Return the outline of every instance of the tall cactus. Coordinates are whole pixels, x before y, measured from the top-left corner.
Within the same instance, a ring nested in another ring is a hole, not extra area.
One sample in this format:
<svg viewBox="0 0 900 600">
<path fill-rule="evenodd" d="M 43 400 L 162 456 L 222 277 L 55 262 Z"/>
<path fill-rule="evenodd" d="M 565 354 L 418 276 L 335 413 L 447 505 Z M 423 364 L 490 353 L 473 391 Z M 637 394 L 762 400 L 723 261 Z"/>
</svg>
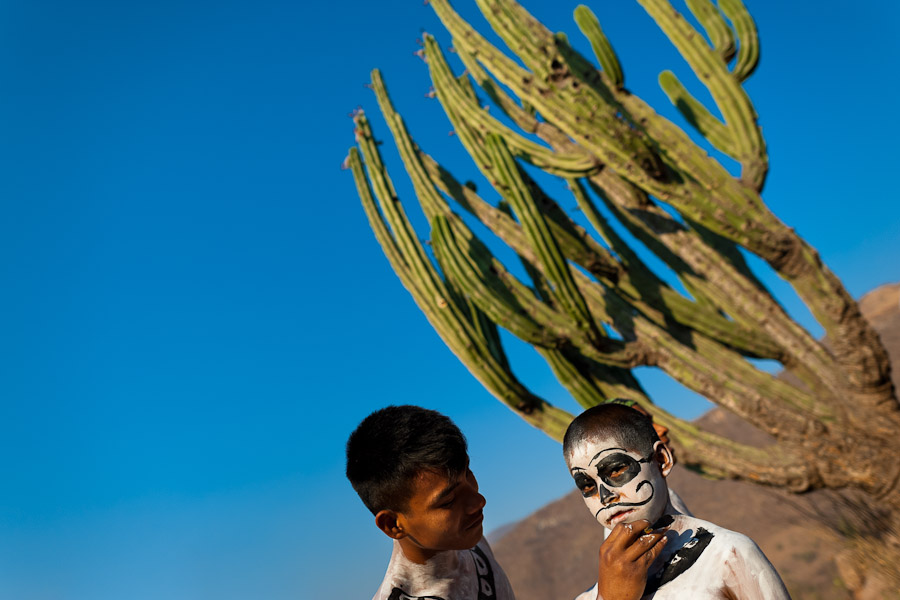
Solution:
<svg viewBox="0 0 900 600">
<path fill-rule="evenodd" d="M 816 251 L 769 211 L 760 197 L 768 168 L 767 151 L 752 103 L 742 85 L 758 65 L 759 45 L 756 27 L 741 0 L 687 0 L 702 34 L 666 0 L 637 0 L 662 29 L 710 92 L 718 118 L 668 70 L 660 74 L 660 85 L 685 118 L 710 145 L 741 163 L 741 177 L 734 177 L 689 136 L 626 89 L 622 65 L 591 10 L 578 6 L 574 19 L 596 53 L 599 69 L 570 46 L 564 34 L 553 34 L 513 0 L 475 0 L 494 30 L 518 56 L 519 63 L 500 51 L 456 13 L 447 0 L 430 0 L 466 70 L 455 74 L 434 37 L 425 36 L 424 53 L 435 92 L 462 143 L 494 190 L 493 204 L 459 181 L 414 142 L 376 70 L 371 83 L 431 229 L 432 261 L 404 213 L 363 112 L 355 114 L 357 148 L 351 148 L 349 162 L 370 223 L 393 268 L 444 341 L 488 390 L 531 424 L 559 440 L 572 416 L 529 391 L 514 375 L 497 332 L 498 325 L 535 347 L 579 404 L 587 407 L 617 396 L 637 400 L 672 432 L 683 461 L 713 476 L 739 478 L 800 492 L 816 488 L 855 488 L 891 508 L 889 544 L 900 556 L 900 464 L 896 460 L 900 411 L 885 349 L 839 280 L 822 263 Z M 772 435 L 778 442 L 764 448 L 750 447 L 704 431 L 654 405 L 630 370 L 650 365 Z M 749 268 L 742 252 L 758 255 L 792 286 L 827 333 L 827 346 L 795 322 Z M 500 262 L 455 211 L 461 207 L 519 254 L 529 281 L 522 281 Z M 578 225 L 523 167 L 526 163 L 564 180 L 595 234 Z M 675 272 L 690 298 L 660 279 L 603 216 L 609 214 Z M 759 370 L 748 358 L 775 359 L 796 377 L 787 380 Z M 495 118 L 477 97 L 476 85 L 510 120 Z M 886 570 L 899 579 L 897 562 Z"/>
</svg>

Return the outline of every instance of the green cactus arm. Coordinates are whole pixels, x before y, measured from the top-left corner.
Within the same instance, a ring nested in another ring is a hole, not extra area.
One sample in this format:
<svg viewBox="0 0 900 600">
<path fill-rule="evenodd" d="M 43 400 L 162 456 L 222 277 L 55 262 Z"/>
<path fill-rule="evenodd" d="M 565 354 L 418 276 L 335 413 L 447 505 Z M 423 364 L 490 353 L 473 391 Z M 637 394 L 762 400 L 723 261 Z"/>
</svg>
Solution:
<svg viewBox="0 0 900 600">
<path fill-rule="evenodd" d="M 727 126 L 710 113 L 708 109 L 691 95 L 671 71 L 662 71 L 659 76 L 659 84 L 672 103 L 692 126 L 716 148 L 726 154 L 739 160 L 741 156 L 740 150 L 735 145 Z"/>
<path fill-rule="evenodd" d="M 463 120 L 486 132 L 492 132 L 503 136 L 515 153 L 535 165 L 553 174 L 564 176 L 576 176 L 598 171 L 600 166 L 595 158 L 583 151 L 578 151 L 567 154 L 551 150 L 517 134 L 494 118 L 470 96 L 464 92 L 457 79 L 451 71 L 437 43 L 432 36 L 425 36 L 425 50 L 429 69 L 435 90 L 442 104 L 448 112 L 455 112 Z"/>
<path fill-rule="evenodd" d="M 369 176 L 384 214 L 391 226 L 389 231 L 375 205 L 357 151 L 350 152 L 349 163 L 372 227 L 382 245 L 389 260 L 400 258 L 396 271 L 418 305 L 442 339 L 467 368 L 491 393 L 532 425 L 544 431 L 554 439 L 560 440 L 572 417 L 569 413 L 551 405 L 525 388 L 511 372 L 505 360 L 498 361 L 490 346 L 492 342 L 479 335 L 479 330 L 466 317 L 467 309 L 456 304 L 429 261 L 403 213 L 383 165 L 364 116 L 360 114 L 357 118 L 357 137 L 370 168 Z"/>
<path fill-rule="evenodd" d="M 526 132 L 535 134 L 551 146 L 555 151 L 572 152 L 577 147 L 564 132 L 551 123 L 537 119 L 533 111 L 528 110 L 521 106 L 496 84 L 493 80 L 470 53 L 463 51 L 457 51 L 468 73 L 498 107 L 519 127 Z"/>
<path fill-rule="evenodd" d="M 388 228 L 385 224 L 373 198 L 368 178 L 366 177 L 358 149 L 354 147 L 350 149 L 348 157 L 348 166 L 352 172 L 359 196 L 372 229 L 392 268 L 401 280 L 404 286 L 415 297 L 418 305 L 420 299 L 424 300 L 411 280 L 410 270 L 402 254 Z M 362 119 L 360 115 L 357 127 Z"/>
<path fill-rule="evenodd" d="M 731 29 L 725 21 L 720 11 L 711 0 L 687 0 L 687 6 L 705 29 L 714 47 L 723 61 L 727 63 L 735 56 L 735 40 Z"/>
<path fill-rule="evenodd" d="M 416 148 L 401 116 L 395 110 L 380 72 L 377 68 L 371 72 L 372 81 L 371 86 L 376 96 L 380 109 L 391 132 L 403 162 L 412 182 L 416 195 L 425 214 L 430 219 L 442 209 L 442 201 L 430 182 L 417 154 Z"/>
<path fill-rule="evenodd" d="M 628 173 L 630 177 L 650 185 L 653 177 L 659 177 L 658 159 L 646 142 L 640 140 L 640 134 L 618 116 L 620 112 L 618 107 L 609 105 L 602 97 L 583 86 L 578 87 L 578 95 L 569 89 L 557 88 L 554 94 L 548 93 L 548 84 L 532 73 L 522 68 L 489 43 L 455 12 L 446 0 L 433 0 L 430 4 L 453 37 L 456 47 L 474 55 L 495 77 L 518 97 L 532 106 L 548 121 L 553 122 L 568 135 L 580 142 L 602 162 L 621 173 Z"/>
<path fill-rule="evenodd" d="M 682 384 L 708 398 L 714 398 L 718 404 L 730 410 L 761 429 L 780 439 L 798 439 L 804 437 L 806 425 L 812 420 L 833 421 L 834 413 L 827 403 L 818 402 L 811 394 L 756 368 L 736 353 L 716 342 L 698 334 L 690 335 L 690 344 L 676 338 L 677 330 L 671 333 L 642 319 L 635 319 L 635 335 L 653 348 L 653 363 Z"/>
<path fill-rule="evenodd" d="M 680 52 L 700 80 L 708 87 L 728 126 L 735 130 L 735 144 L 742 153 L 751 153 L 758 142 L 758 129 L 755 122 L 755 114 L 747 97 L 740 86 L 731 75 L 723 61 L 707 46 L 702 36 L 672 6 L 669 0 L 638 0 Z"/>
<path fill-rule="evenodd" d="M 646 407 L 651 406 L 653 402 L 634 375 L 630 370 L 603 365 L 587 360 L 582 357 L 576 357 L 568 356 L 569 360 L 573 361 L 579 369 L 601 392 L 606 399 L 620 398 L 635 401 Z"/>
<path fill-rule="evenodd" d="M 696 239 L 685 230 L 681 236 L 676 232 L 655 238 L 649 235 L 655 246 L 664 247 L 663 254 L 672 265 L 682 264 L 680 258 L 667 254 L 673 248 L 686 258 L 688 263 L 708 266 L 706 277 L 693 275 L 693 268 L 685 263 L 686 272 L 679 274 L 694 297 L 703 297 L 732 316 L 734 327 L 719 333 L 715 319 L 704 318 L 699 311 L 694 315 L 688 314 L 678 320 L 693 326 L 697 330 L 737 350 L 770 352 L 769 357 L 792 365 L 793 372 L 812 390 L 818 391 L 823 399 L 831 398 L 837 382 L 833 377 L 836 369 L 833 359 L 817 341 L 790 319 L 780 306 L 756 280 L 752 273 L 747 277 L 740 274 L 710 246 Z M 646 226 L 627 209 L 610 205 L 611 209 L 638 238 L 648 234 L 643 231 Z M 692 319 L 702 319 L 704 325 L 696 325 Z M 720 240 L 722 246 L 727 246 L 727 241 Z M 745 294 L 739 298 L 733 294 Z"/>
<path fill-rule="evenodd" d="M 535 248 L 541 264 L 554 287 L 554 291 L 560 303 L 573 319 L 596 344 L 601 344 L 601 335 L 580 293 L 574 283 L 568 264 L 551 232 L 547 222 L 519 174 L 519 168 L 510 154 L 502 137 L 491 134 L 487 136 L 487 147 L 493 163 L 494 177 L 492 183 L 509 203 L 518 217 L 529 243 Z"/>
<path fill-rule="evenodd" d="M 782 348 L 793 363 L 802 363 L 812 371 L 818 373 L 827 387 L 834 389 L 838 383 L 832 377 L 837 369 L 832 357 L 811 335 L 790 319 L 773 297 L 737 272 L 693 232 L 687 229 L 644 195 L 635 193 L 633 186 L 602 173 L 598 176 L 590 179 L 591 186 L 633 235 L 650 246 L 652 250 L 679 273 L 679 261 L 690 270 L 706 276 L 692 281 L 695 286 L 705 286 L 704 293 L 736 320 L 752 327 L 760 329 Z"/>
<path fill-rule="evenodd" d="M 464 71 L 461 75 L 454 77 L 455 83 L 471 103 L 478 105 L 479 101 L 477 93 L 471 80 Z"/>
<path fill-rule="evenodd" d="M 447 277 L 455 282 L 463 292 L 468 297 L 495 323 L 500 325 L 527 343 L 543 347 L 552 347 L 562 343 L 563 336 L 555 333 L 554 329 L 564 329 L 567 324 L 564 320 L 557 319 L 554 327 L 541 326 L 530 316 L 534 311 L 523 307 L 492 269 L 491 258 L 488 251 L 479 242 L 477 250 L 471 247 L 477 243 L 469 234 L 468 252 L 462 249 L 447 218 L 438 214 L 432 221 L 432 244 L 435 254 Z M 552 311 L 545 310 L 548 314 L 545 323 L 553 321 Z M 535 300 L 532 305 L 541 304 Z"/>
<path fill-rule="evenodd" d="M 558 206 L 552 199 L 547 196 L 527 174 L 520 173 L 527 185 L 537 197 L 546 214 L 552 232 L 563 249 L 566 256 L 585 268 L 597 277 L 614 281 L 618 275 L 618 267 L 607 251 L 588 235 L 584 229 L 574 223 Z M 493 178 L 491 160 L 488 155 L 481 135 L 450 107 L 445 107 L 458 137 L 486 177 Z M 495 209 L 486 205 L 475 196 L 475 207 L 482 209 L 475 215 L 487 223 L 495 223 L 503 232 L 510 233 L 509 219 L 497 214 Z M 441 190 L 443 180 L 452 181 L 452 175 L 443 171 L 437 166 L 433 164 L 432 181 Z M 473 205 L 457 194 L 457 200 L 466 209 L 472 211 Z M 512 238 L 505 239 L 510 244 L 516 244 L 518 238 L 513 234 Z M 501 232 L 495 231 L 502 237 L 506 237 Z"/>
<path fill-rule="evenodd" d="M 719 5 L 722 11 L 732 23 L 739 40 L 737 58 L 732 71 L 738 82 L 742 82 L 750 76 L 758 65 L 760 51 L 757 31 L 755 23 L 741 0 L 719 0 Z"/>
<path fill-rule="evenodd" d="M 789 443 L 781 442 L 762 448 L 741 444 L 704 430 L 693 423 L 675 417 L 657 405 L 647 405 L 641 404 L 653 417 L 654 421 L 669 427 L 669 434 L 677 448 L 679 462 L 708 477 L 719 479 L 736 479 L 786 488 L 796 492 L 806 491 L 816 483 L 817 475 L 809 463 L 803 460 L 798 447 Z"/>
<path fill-rule="evenodd" d="M 385 119 L 389 123 L 403 161 L 413 182 L 416 194 L 426 214 L 434 222 L 442 215 L 449 215 L 449 210 L 437 194 L 420 161 L 415 145 L 405 128 L 400 117 L 393 108 L 380 74 L 376 69 L 373 73 L 373 86 Z M 539 339 L 535 337 L 541 333 L 533 328 L 530 332 L 526 332 L 525 323 L 519 323 L 516 333 L 520 336 L 532 343 L 539 343 Z M 476 303 L 484 310 L 494 305 L 479 303 L 476 299 Z M 456 219 L 455 223 L 457 230 L 461 230 L 462 224 Z M 543 344 L 553 343 L 544 339 Z"/>
<path fill-rule="evenodd" d="M 453 11 L 446 0 L 435 0 L 430 3 L 455 40 L 457 48 L 475 55 L 479 62 L 523 101 L 537 108 L 546 121 L 552 122 L 611 169 L 655 195 L 672 203 L 712 229 L 743 244 L 766 242 L 772 238 L 762 234 L 767 215 L 758 198 L 744 193 L 743 186 L 736 182 L 721 166 L 711 162 L 686 136 L 676 134 L 673 126 L 647 123 L 647 131 L 651 128 L 678 142 L 670 147 L 668 157 L 691 168 L 689 174 L 705 189 L 722 189 L 722 195 L 713 202 L 703 190 L 660 180 L 659 157 L 642 142 L 641 130 L 633 127 L 634 122 L 644 123 L 654 113 L 641 103 L 626 95 L 616 96 L 622 103 L 610 102 L 589 85 L 578 85 L 571 73 L 564 71 L 551 84 L 522 69 L 491 45 Z M 485 15 L 489 18 L 506 18 L 504 10 Z M 631 113 L 629 122 L 621 120 L 621 115 Z M 750 222 L 752 227 L 741 227 L 742 223 Z M 643 112 L 634 114 L 631 107 Z M 547 44 L 542 42 L 539 46 L 546 49 Z M 516 4 L 506 0 L 503 4 Z"/>
<path fill-rule="evenodd" d="M 575 364 L 566 358 L 562 351 L 554 349 L 537 348 L 538 352 L 545 360 L 560 383 L 582 407 L 586 409 L 604 402 L 606 398 L 590 379 L 580 372 Z"/>
<path fill-rule="evenodd" d="M 425 213 L 431 218 L 449 212 L 442 200 L 436 194 L 433 186 L 424 171 L 416 149 L 404 126 L 400 117 L 394 110 L 379 72 L 376 69 L 373 73 L 373 87 L 386 120 L 390 125 L 402 159 L 413 182 L 417 195 Z M 602 349 L 593 355 L 596 360 L 633 364 L 635 360 L 633 352 L 625 352 L 610 341 L 606 341 Z M 587 341 L 579 341 L 584 345 L 591 343 L 599 347 L 601 346 L 600 338 L 594 331 L 588 330 L 587 334 L 583 331 L 581 336 L 588 335 Z"/>
<path fill-rule="evenodd" d="M 697 333 L 688 331 L 672 324 L 660 326 L 632 310 L 623 300 L 591 283 L 582 273 L 575 271 L 572 275 L 592 310 L 597 302 L 603 302 L 613 319 L 615 328 L 627 339 L 641 340 L 645 354 L 641 359 L 649 365 L 659 367 L 674 379 L 685 386 L 731 410 L 763 430 L 777 437 L 798 435 L 803 429 L 796 429 L 810 417 L 829 419 L 834 415 L 829 405 L 816 402 L 811 394 L 754 367 L 739 354 L 717 342 Z"/>
<path fill-rule="evenodd" d="M 819 361 L 828 360 L 827 356 L 823 356 L 821 350 L 815 341 L 811 339 L 813 346 L 798 344 L 795 339 L 789 337 L 787 346 L 780 342 L 781 346 L 796 352 L 794 355 L 799 358 L 801 362 L 818 353 Z M 757 306 L 751 304 L 752 310 L 747 314 L 754 315 L 765 315 L 762 317 L 753 317 L 763 319 L 768 327 L 771 322 L 770 332 L 771 330 L 783 335 L 785 328 L 779 329 L 776 327 L 778 320 L 777 318 L 773 319 L 772 316 L 771 307 L 762 313 Z M 499 222 L 502 217 L 498 217 L 496 213 L 485 213 L 484 207 L 480 207 L 484 218 L 484 222 L 490 224 Z M 731 289 L 723 292 L 722 297 L 735 298 L 734 294 L 739 294 L 743 291 Z M 677 248 L 684 244 L 685 239 L 673 239 L 674 247 Z M 787 319 L 787 329 L 791 327 L 805 334 L 794 324 Z M 659 217 L 668 218 L 661 210 Z M 703 259 L 708 265 L 710 260 Z M 511 229 L 507 229 L 507 234 L 511 233 Z M 811 366 L 812 371 L 817 370 Z M 773 313 L 778 317 L 779 313 Z M 518 249 L 521 249 L 521 244 Z M 818 372 L 823 372 L 819 369 Z M 511 222 L 508 227 L 512 225 Z"/>
<path fill-rule="evenodd" d="M 553 52 L 552 34 L 544 25 L 534 18 L 519 4 L 502 0 L 476 0 L 476 4 L 494 31 L 534 75 L 541 79 L 546 79 L 552 70 L 547 59 Z"/>
<path fill-rule="evenodd" d="M 728 319 L 720 314 L 713 303 L 708 306 L 699 306 L 672 289 L 655 275 L 618 235 L 599 212 L 579 181 L 570 181 L 570 188 L 582 212 L 613 251 L 617 253 L 625 268 L 627 275 L 622 277 L 620 287 L 625 292 L 640 299 L 632 304 L 657 324 L 663 324 L 669 319 L 673 319 L 680 324 L 718 341 L 748 356 L 775 359 L 783 359 L 783 351 L 769 336 L 761 335 L 757 327 L 751 327 Z M 666 312 L 657 316 L 652 314 L 650 306 Z M 628 289 L 627 283 L 633 284 L 633 289 Z"/>
<path fill-rule="evenodd" d="M 668 314 L 653 310 L 654 296 L 647 286 L 637 289 L 629 287 L 628 277 L 620 274 L 617 278 L 624 293 L 630 297 L 634 307 L 643 312 L 656 322 L 662 325 L 672 318 L 709 336 L 740 349 L 750 355 L 774 358 L 780 355 L 779 347 L 757 331 L 751 333 L 743 326 L 727 319 L 713 311 L 700 309 L 672 290 L 663 289 L 664 305 L 672 311 Z M 535 252 L 528 244 L 519 226 L 506 214 L 482 200 L 474 191 L 459 184 L 453 176 L 426 154 L 422 153 L 422 160 L 434 185 L 474 215 L 525 259 L 533 262 L 537 260 Z M 563 244 L 567 238 L 562 229 L 553 229 L 554 236 Z M 566 255 L 577 260 L 580 254 L 570 248 L 565 251 Z M 581 260 L 580 265 L 590 270 L 589 264 Z M 609 285 L 614 285 L 614 281 L 608 281 Z"/>
<path fill-rule="evenodd" d="M 640 367 L 643 355 L 637 342 L 625 343 L 607 339 L 601 352 L 567 316 L 559 313 L 534 296 L 533 291 L 513 277 L 463 225 L 451 227 L 448 219 L 438 215 L 433 222 L 433 244 L 441 265 L 446 265 L 445 273 L 494 321 L 521 339 L 536 346 L 552 348 L 574 345 L 581 354 L 598 363 L 625 368 Z"/>
<path fill-rule="evenodd" d="M 490 353 L 500 368 L 507 371 L 511 371 L 510 365 L 502 344 L 498 329 L 495 323 L 482 312 L 470 299 L 466 298 L 465 301 L 469 311 L 472 316 L 470 320 L 477 335 L 484 340 L 487 347 Z"/>
<path fill-rule="evenodd" d="M 574 12 L 574 18 L 583 35 L 588 39 L 598 61 L 613 87 L 621 89 L 624 85 L 624 76 L 621 65 L 615 52 L 607 37 L 603 32 L 598 19 L 586 5 L 579 5 Z"/>
<path fill-rule="evenodd" d="M 462 49 L 457 49 L 457 54 L 466 68 L 466 72 L 485 92 L 489 97 L 514 123 L 527 132 L 537 132 L 538 121 L 533 114 L 521 106 L 499 87 L 494 82 L 472 54 Z"/>
<path fill-rule="evenodd" d="M 638 0 L 678 49 L 700 80 L 709 90 L 730 132 L 743 167 L 742 180 L 756 190 L 762 189 L 768 164 L 764 141 L 756 121 L 756 114 L 750 101 L 737 79 L 729 72 L 727 66 L 705 42 L 699 34 L 672 6 L 668 0 Z"/>
</svg>

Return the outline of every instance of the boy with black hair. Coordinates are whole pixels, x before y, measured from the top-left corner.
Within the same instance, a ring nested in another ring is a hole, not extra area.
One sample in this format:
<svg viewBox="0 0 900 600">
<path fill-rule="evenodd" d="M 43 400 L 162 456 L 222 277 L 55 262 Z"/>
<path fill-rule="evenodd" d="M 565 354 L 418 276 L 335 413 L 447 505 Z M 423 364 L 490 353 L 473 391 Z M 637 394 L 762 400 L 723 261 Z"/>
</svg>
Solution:
<svg viewBox="0 0 900 600">
<path fill-rule="evenodd" d="M 748 537 L 682 513 L 672 506 L 665 480 L 674 464 L 671 452 L 659 439 L 650 419 L 633 409 L 619 404 L 603 404 L 586 410 L 571 423 L 565 435 L 563 449 L 567 466 L 591 513 L 598 522 L 612 532 L 601 548 L 601 566 L 598 585 L 579 596 L 576 600 L 608 600 L 608 590 L 616 590 L 616 583 L 624 580 L 618 567 L 603 568 L 604 551 L 615 549 L 623 535 L 630 535 L 637 523 L 653 523 L 655 527 L 668 527 L 668 541 L 659 558 L 650 568 L 641 598 L 658 600 L 680 599 L 707 600 L 727 598 L 733 600 L 789 600 L 789 596 L 778 574 L 755 543 Z"/>
<path fill-rule="evenodd" d="M 483 534 L 482 525 L 485 499 L 478 491 L 478 484 L 470 468 L 465 437 L 450 419 L 434 411 L 414 406 L 390 406 L 369 415 L 350 436 L 347 445 L 347 477 L 375 519 L 376 526 L 395 542 L 387 573 L 373 600 L 406 600 L 410 599 L 447 600 L 514 600 L 513 592 L 505 574 L 496 562 Z"/>
<path fill-rule="evenodd" d="M 503 570 L 496 562 L 482 531 L 484 498 L 478 491 L 478 484 L 470 468 L 465 437 L 450 419 L 434 411 L 415 406 L 390 406 L 370 414 L 350 436 L 347 445 L 347 477 L 375 519 L 376 526 L 395 542 L 385 578 L 372 600 L 514 600 L 513 591 Z M 662 532 L 647 533 L 643 531 L 645 523 L 622 536 L 601 555 L 600 570 L 615 570 L 623 574 L 620 589 L 605 592 L 607 600 L 632 600 L 638 596 L 621 590 L 633 590 L 635 580 L 642 591 L 648 568 L 662 549 Z"/>
</svg>

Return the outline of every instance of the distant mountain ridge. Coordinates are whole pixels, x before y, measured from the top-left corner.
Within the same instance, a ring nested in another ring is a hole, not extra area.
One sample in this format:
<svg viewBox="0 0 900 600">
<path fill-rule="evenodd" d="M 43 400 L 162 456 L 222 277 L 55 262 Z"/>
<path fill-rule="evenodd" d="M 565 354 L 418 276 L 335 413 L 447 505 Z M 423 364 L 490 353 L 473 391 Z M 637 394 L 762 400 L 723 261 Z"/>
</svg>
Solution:
<svg viewBox="0 0 900 600">
<path fill-rule="evenodd" d="M 797 496 L 741 482 L 708 480 L 677 465 L 669 479 L 670 485 L 679 493 L 696 516 L 748 535 L 757 542 L 781 574 L 794 600 L 848 600 L 850 595 L 841 582 L 834 559 L 841 548 L 835 533 L 815 518 L 833 509 L 827 493 L 818 492 Z M 602 529 L 591 517 L 576 490 L 547 505 L 521 521 L 492 534 L 494 552 L 510 579 L 518 600 L 568 600 L 596 583 L 597 550 L 602 540 Z M 879 334 L 891 357 L 894 383 L 900 388 L 900 283 L 881 286 L 860 299 L 861 310 Z M 744 443 L 763 446 L 772 438 L 727 412 L 717 407 L 697 420 L 706 429 Z"/>
</svg>

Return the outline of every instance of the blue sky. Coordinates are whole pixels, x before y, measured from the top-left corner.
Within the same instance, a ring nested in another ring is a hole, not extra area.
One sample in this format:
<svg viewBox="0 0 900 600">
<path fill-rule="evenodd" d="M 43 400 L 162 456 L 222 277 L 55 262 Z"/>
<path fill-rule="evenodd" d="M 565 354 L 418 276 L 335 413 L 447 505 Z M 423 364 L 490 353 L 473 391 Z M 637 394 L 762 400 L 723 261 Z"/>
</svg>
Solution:
<svg viewBox="0 0 900 600">
<path fill-rule="evenodd" d="M 353 139 L 349 113 L 359 104 L 368 110 L 379 137 L 389 137 L 366 84 L 370 68 L 381 67 L 394 99 L 420 144 L 464 179 L 473 174 L 437 102 L 426 98 L 428 75 L 413 51 L 423 28 L 449 43 L 430 9 L 418 0 L 305 4 L 293 2 L 31 2 L 0 4 L 0 193 L 4 208 L 0 236 L 0 453 L 0 597 L 33 600 L 369 598 L 383 571 L 390 547 L 343 478 L 343 443 L 360 418 L 388 403 L 417 403 L 449 413 L 469 436 L 473 465 L 487 497 L 487 530 L 520 518 L 570 489 L 557 446 L 492 399 L 443 346 L 391 271 L 366 223 L 349 174 L 339 167 Z M 857 10 L 837 0 L 746 0 L 762 32 L 762 63 L 748 84 L 770 148 L 771 174 L 764 197 L 775 212 L 814 245 L 855 295 L 900 277 L 900 209 L 896 189 L 896 72 L 898 9 L 893 1 L 872 2 Z M 655 80 L 663 68 L 685 73 L 684 64 L 635 1 L 591 4 L 619 53 L 631 89 L 675 119 Z M 572 410 L 573 404 L 531 352 L 513 347 L 516 370 L 534 391 Z M 571 14 L 576 2 L 526 1 L 534 14 L 581 45 Z M 706 405 L 656 375 L 643 374 L 661 402 L 690 418 Z M 383 148 L 404 201 L 414 202 L 389 142 Z M 459 12 L 480 23 L 473 2 L 457 0 Z M 786 305 L 805 321 L 803 309 L 787 294 Z"/>
</svg>

